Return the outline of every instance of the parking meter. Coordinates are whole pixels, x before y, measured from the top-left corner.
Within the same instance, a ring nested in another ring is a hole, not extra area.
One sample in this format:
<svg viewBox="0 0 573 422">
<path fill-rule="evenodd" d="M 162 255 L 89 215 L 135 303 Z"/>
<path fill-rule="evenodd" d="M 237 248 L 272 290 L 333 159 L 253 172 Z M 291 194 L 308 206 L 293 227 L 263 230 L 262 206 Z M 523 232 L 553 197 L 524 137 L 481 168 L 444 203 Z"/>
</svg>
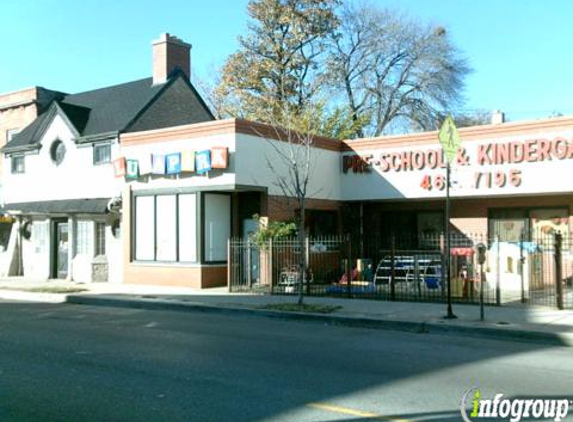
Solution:
<svg viewBox="0 0 573 422">
<path fill-rule="evenodd" d="M 483 266 L 486 260 L 486 253 L 487 247 L 482 243 L 477 244 L 477 256 L 478 262 L 480 266 L 480 320 L 485 320 L 484 311 L 484 279 Z"/>
</svg>

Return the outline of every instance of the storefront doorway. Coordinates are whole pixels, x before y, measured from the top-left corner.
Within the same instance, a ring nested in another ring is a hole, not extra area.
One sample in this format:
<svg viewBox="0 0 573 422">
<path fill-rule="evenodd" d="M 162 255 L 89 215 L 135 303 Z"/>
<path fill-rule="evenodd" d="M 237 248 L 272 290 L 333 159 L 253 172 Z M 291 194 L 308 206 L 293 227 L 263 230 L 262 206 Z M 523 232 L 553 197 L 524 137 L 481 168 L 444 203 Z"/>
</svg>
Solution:
<svg viewBox="0 0 573 422">
<path fill-rule="evenodd" d="M 52 264 L 52 278 L 66 279 L 68 275 L 68 265 L 69 243 L 69 226 L 67 220 L 54 220 L 53 225 L 54 241 L 53 245 Z"/>
</svg>

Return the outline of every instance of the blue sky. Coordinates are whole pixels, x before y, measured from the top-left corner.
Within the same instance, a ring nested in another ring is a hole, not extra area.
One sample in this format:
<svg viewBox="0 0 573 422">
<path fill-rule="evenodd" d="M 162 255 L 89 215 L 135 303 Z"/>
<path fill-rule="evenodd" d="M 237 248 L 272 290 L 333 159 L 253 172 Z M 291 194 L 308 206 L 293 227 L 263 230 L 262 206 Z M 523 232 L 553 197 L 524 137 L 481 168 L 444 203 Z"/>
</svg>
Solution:
<svg viewBox="0 0 573 422">
<path fill-rule="evenodd" d="M 0 94 L 35 85 L 72 93 L 151 76 L 151 41 L 163 32 L 170 32 L 193 44 L 192 65 L 194 74 L 207 79 L 237 47 L 236 37 L 246 29 L 246 6 L 249 0 L 152 0 L 3 0 L 0 4 L 1 23 L 0 28 Z M 398 9 L 420 20 L 445 26 L 457 46 L 465 55 L 474 71 L 467 79 L 465 109 L 504 110 L 512 121 L 546 117 L 555 112 L 573 115 L 573 84 L 571 79 L 573 27 L 573 1 L 562 0 L 370 0 L 371 4 Z"/>
</svg>

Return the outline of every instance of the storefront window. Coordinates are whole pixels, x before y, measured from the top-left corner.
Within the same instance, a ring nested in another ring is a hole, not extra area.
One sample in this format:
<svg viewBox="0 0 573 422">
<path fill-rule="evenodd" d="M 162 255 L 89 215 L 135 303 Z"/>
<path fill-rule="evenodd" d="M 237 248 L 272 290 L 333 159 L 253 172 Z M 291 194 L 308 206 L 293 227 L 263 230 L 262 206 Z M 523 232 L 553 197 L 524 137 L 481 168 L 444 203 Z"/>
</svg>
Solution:
<svg viewBox="0 0 573 422">
<path fill-rule="evenodd" d="M 198 262 L 197 245 L 197 194 L 170 194 L 168 195 L 159 195 L 139 196 L 135 197 L 135 220 L 134 224 L 135 230 L 135 252 L 134 256 L 136 260 L 171 262 Z"/>
<path fill-rule="evenodd" d="M 155 260 L 155 196 L 138 196 L 135 201 L 136 208 L 135 217 L 135 259 L 140 260 Z"/>
<path fill-rule="evenodd" d="M 306 210 L 306 227 L 310 236 L 315 236 L 334 235 L 338 233 L 337 226 L 337 222 L 338 215 L 336 211 L 312 210 Z"/>
<path fill-rule="evenodd" d="M 569 228 L 568 210 L 564 208 L 557 208 L 555 209 L 535 209 L 530 211 L 531 227 L 533 236 L 537 236 L 550 235 L 560 231 L 563 234 L 568 234 Z"/>
<path fill-rule="evenodd" d="M 419 212 L 417 215 L 417 228 L 418 246 L 421 248 L 439 248 L 440 236 L 444 231 L 444 214 L 439 211 L 435 212 Z"/>
<path fill-rule="evenodd" d="M 223 194 L 206 194 L 204 197 L 205 203 L 204 234 L 205 261 L 210 262 L 221 262 L 227 260 L 227 242 L 231 232 L 231 196 Z"/>
<path fill-rule="evenodd" d="M 527 215 L 527 210 L 523 209 L 496 209 L 490 210 L 489 227 L 489 235 L 494 239 L 498 239 L 502 242 L 518 242 L 523 235 L 525 239 L 529 238 L 529 223 Z"/>
<path fill-rule="evenodd" d="M 156 245 L 156 260 L 161 261 L 176 261 L 177 257 L 177 239 L 176 228 L 177 224 L 176 213 L 176 195 L 159 195 L 156 200 L 157 224 L 157 229 L 156 234 L 157 238 Z"/>
<path fill-rule="evenodd" d="M 498 237 L 500 241 L 513 242 L 517 242 L 521 239 L 522 233 L 525 240 L 533 240 L 544 236 L 551 235 L 558 231 L 566 235 L 569 231 L 569 220 L 567 208 L 536 208 L 532 209 L 514 209 L 490 210 L 489 228 L 490 236 Z"/>
<path fill-rule="evenodd" d="M 196 224 L 197 216 L 197 203 L 195 194 L 183 194 L 179 196 L 179 211 L 178 215 L 179 225 L 178 229 L 179 245 L 179 257 L 180 261 L 193 262 L 197 261 L 197 246 L 196 242 L 197 234 Z"/>
</svg>

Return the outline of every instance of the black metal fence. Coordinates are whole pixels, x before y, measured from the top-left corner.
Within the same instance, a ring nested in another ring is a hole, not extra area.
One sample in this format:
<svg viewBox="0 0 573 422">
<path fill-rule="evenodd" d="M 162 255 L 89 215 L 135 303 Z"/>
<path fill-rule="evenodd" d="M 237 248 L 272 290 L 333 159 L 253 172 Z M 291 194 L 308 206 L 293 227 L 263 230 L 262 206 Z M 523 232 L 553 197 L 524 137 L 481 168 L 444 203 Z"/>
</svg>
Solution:
<svg viewBox="0 0 573 422">
<path fill-rule="evenodd" d="M 307 238 L 302 249 L 297 239 L 281 239 L 259 244 L 247 239 L 229 239 L 228 289 L 235 292 L 250 291 L 278 294 L 298 294 L 301 284 L 305 295 L 318 296 L 336 296 L 386 300 L 438 302 L 446 302 L 448 281 L 446 266 L 445 237 L 439 233 L 411 238 L 399 237 L 377 238 L 369 235 L 354 239 L 349 236 L 334 236 Z M 484 303 L 498 305 L 518 303 L 573 309 L 573 251 L 572 236 L 568 234 L 539 233 L 527 240 L 523 238 L 511 241 L 474 234 L 469 235 L 453 232 L 451 236 L 450 288 L 454 302 L 479 303 L 482 286 Z M 485 264 L 478 264 L 477 244 L 485 245 Z M 300 264 L 303 253 L 307 263 L 307 272 L 301 277 Z"/>
</svg>

